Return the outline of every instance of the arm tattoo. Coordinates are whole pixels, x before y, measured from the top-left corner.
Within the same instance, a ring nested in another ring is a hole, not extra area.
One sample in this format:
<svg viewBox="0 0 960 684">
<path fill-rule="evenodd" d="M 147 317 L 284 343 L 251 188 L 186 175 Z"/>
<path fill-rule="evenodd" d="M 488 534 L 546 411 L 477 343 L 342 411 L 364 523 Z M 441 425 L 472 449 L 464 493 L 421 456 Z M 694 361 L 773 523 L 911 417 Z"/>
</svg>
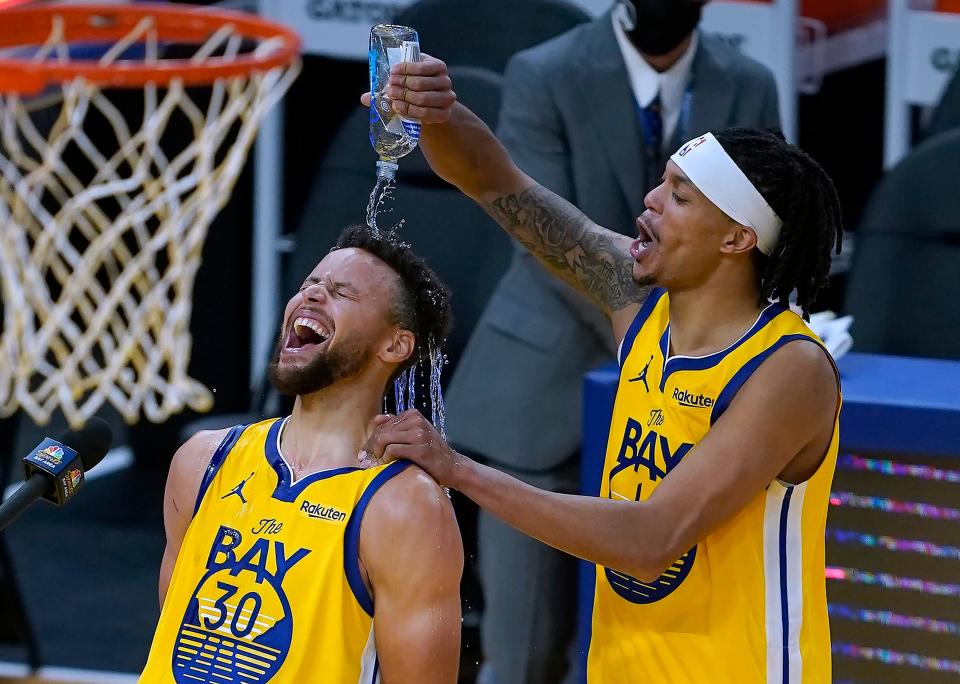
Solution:
<svg viewBox="0 0 960 684">
<path fill-rule="evenodd" d="M 633 260 L 625 247 L 623 236 L 597 226 L 573 205 L 540 185 L 535 185 L 522 192 L 501 197 L 486 204 L 485 209 L 503 228 L 557 275 L 593 300 L 606 311 L 611 312 L 642 300 L 647 292 L 632 277 Z"/>
</svg>

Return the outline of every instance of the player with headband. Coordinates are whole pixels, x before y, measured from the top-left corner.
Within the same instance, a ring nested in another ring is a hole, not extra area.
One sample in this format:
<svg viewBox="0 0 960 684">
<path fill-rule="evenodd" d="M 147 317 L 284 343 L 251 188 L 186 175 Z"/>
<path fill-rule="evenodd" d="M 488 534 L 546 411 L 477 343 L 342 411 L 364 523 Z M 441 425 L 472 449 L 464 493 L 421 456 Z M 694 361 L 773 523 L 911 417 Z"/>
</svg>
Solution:
<svg viewBox="0 0 960 684">
<path fill-rule="evenodd" d="M 587 681 L 611 684 L 643 681 L 676 683 L 829 682 L 832 673 L 824 572 L 824 529 L 838 445 L 839 381 L 835 366 L 818 339 L 788 304 L 792 295 L 805 314 L 828 275 L 833 246 L 840 247 L 840 208 L 833 183 L 813 159 L 774 133 L 739 129 L 703 135 L 686 144 L 668 161 L 662 184 L 647 194 L 635 241 L 603 228 L 520 171 L 484 123 L 454 100 L 444 63 L 429 59 L 397 66 L 388 93 L 400 113 L 424 121 L 421 148 L 436 173 L 479 203 L 501 226 L 556 274 L 593 299 L 609 316 L 620 345 L 620 376 L 598 497 L 564 495 L 541 490 L 453 452 L 416 412 L 377 419 L 379 426 L 359 456 L 372 461 L 406 457 L 518 529 L 554 547 L 596 563 L 590 645 L 584 666 Z"/>
</svg>

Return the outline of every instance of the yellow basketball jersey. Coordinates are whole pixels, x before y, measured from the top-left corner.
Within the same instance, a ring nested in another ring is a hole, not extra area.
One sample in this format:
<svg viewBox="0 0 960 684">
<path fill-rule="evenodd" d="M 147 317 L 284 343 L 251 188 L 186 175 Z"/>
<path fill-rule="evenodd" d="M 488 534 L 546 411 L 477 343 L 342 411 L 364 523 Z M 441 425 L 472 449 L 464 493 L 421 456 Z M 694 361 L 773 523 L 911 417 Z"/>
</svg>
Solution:
<svg viewBox="0 0 960 684">
<path fill-rule="evenodd" d="M 600 684 L 663 682 L 678 684 L 822 683 L 831 681 L 831 658 L 824 571 L 824 531 L 838 442 L 836 426 L 829 450 L 817 472 L 802 484 L 790 485 L 774 480 L 741 511 L 679 558 L 658 580 L 648 584 L 611 568 L 597 566 L 587 674 L 588 682 Z M 653 289 L 623 341 L 620 354 L 621 373 L 609 436 L 600 496 L 623 500 L 646 500 L 682 459 L 698 457 L 696 446 L 758 366 L 784 344 L 799 339 L 821 344 L 799 316 L 778 303 L 765 308 L 749 331 L 726 350 L 703 357 L 668 356 L 670 332 L 668 297 L 663 289 Z"/>
<path fill-rule="evenodd" d="M 404 461 L 366 470 L 351 467 L 320 471 L 296 480 L 278 448 L 285 419 L 232 428 L 217 450 L 202 480 L 196 503 L 194 517 L 184 536 L 141 683 L 186 684 L 303 684 L 308 682 L 376 684 L 380 679 L 373 634 L 373 601 L 361 578 L 358 554 L 360 527 L 367 504 L 382 485 L 410 464 Z"/>
</svg>

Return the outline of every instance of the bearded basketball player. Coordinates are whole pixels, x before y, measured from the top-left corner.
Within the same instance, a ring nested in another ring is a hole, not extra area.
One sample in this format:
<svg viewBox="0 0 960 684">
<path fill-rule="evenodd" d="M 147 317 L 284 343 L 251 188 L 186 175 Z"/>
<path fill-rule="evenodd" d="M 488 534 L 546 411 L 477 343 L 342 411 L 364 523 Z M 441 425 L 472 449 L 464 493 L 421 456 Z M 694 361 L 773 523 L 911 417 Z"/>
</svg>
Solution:
<svg viewBox="0 0 960 684">
<path fill-rule="evenodd" d="M 429 268 L 405 246 L 355 227 L 347 230 L 287 304 L 269 374 L 279 391 L 296 396 L 292 416 L 195 436 L 178 449 L 171 466 L 163 505 L 167 542 L 160 573 L 161 616 L 141 683 L 210 683 L 451 684 L 457 680 L 460 633 L 459 583 L 464 559 L 459 532 L 448 497 L 428 475 L 404 461 L 364 471 L 354 458 L 383 402 L 385 388 L 396 375 L 427 354 L 428 340 L 443 341 L 451 324 L 448 291 Z"/>
</svg>

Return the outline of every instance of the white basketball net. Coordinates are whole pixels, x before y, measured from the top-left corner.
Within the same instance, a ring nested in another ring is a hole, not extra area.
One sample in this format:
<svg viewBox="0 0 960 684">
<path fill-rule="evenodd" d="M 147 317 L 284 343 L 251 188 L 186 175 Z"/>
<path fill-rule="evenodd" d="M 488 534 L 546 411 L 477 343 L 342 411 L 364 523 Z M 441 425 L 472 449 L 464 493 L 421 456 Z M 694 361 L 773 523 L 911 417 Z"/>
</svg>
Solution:
<svg viewBox="0 0 960 684">
<path fill-rule="evenodd" d="M 212 407 L 212 393 L 187 375 L 191 344 L 189 329 L 192 289 L 208 227 L 229 196 L 261 121 L 297 75 L 300 64 L 218 81 L 208 88 L 188 89 L 176 79 L 163 86 L 143 87 L 143 111 L 133 126 L 102 89 L 78 79 L 62 84 L 38 99 L 0 93 L 0 277 L 3 299 L 3 328 L 0 337 L 0 416 L 23 408 L 37 423 L 45 423 L 58 407 L 72 425 L 82 424 L 108 401 L 132 424 L 141 414 L 158 423 L 187 406 L 200 412 Z M 152 19 L 146 19 L 99 60 L 111 65 L 133 45 L 142 44 L 146 64 L 162 61 Z M 201 64 L 213 54 L 231 59 L 240 53 L 242 37 L 226 25 L 193 53 L 191 61 Z M 61 26 L 54 20 L 49 39 L 32 59 L 70 62 Z M 169 123 L 192 128 L 191 141 L 173 151 L 160 144 Z M 112 141 L 89 131 L 92 119 L 102 129 L 112 130 Z M 253 52 L 260 55 L 278 48 L 270 40 L 261 42 Z"/>
</svg>

